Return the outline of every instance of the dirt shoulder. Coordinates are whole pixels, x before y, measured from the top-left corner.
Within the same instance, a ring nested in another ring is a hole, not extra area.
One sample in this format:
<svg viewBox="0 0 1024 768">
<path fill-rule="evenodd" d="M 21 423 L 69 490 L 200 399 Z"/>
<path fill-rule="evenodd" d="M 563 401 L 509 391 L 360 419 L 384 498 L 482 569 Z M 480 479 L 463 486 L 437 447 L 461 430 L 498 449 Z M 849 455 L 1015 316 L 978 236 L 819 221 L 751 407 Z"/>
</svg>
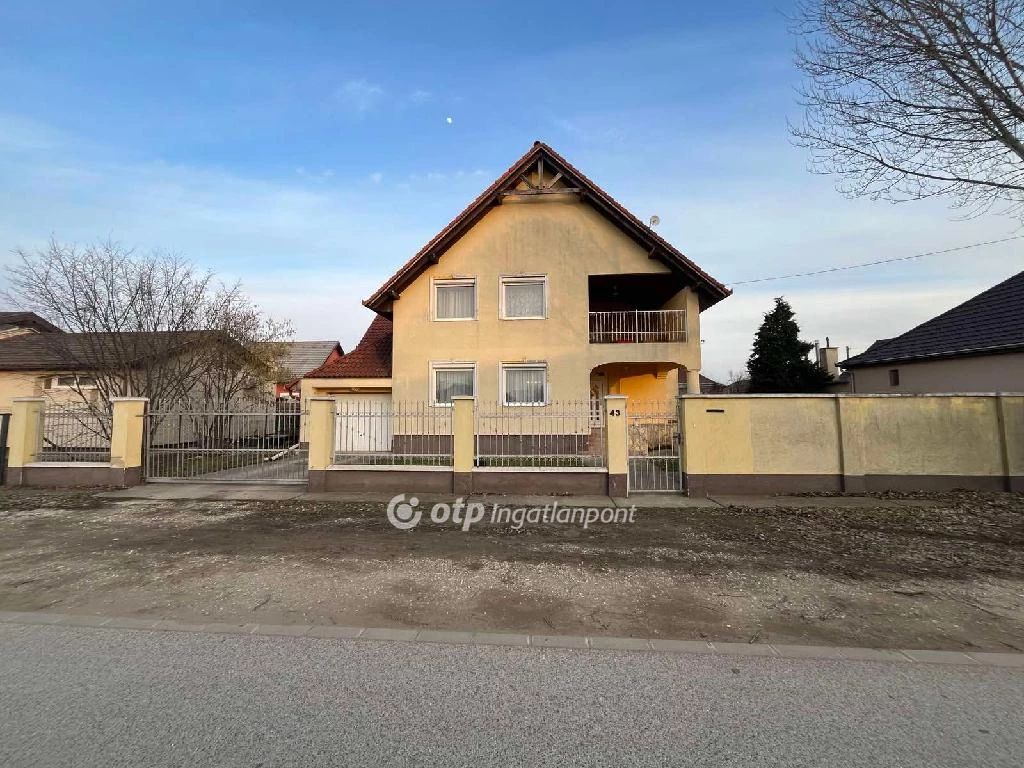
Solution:
<svg viewBox="0 0 1024 768">
<path fill-rule="evenodd" d="M 308 501 L 152 501 L 103 499 L 92 492 L 0 491 L 0 608 L 162 617 L 184 620 L 356 625 L 872 646 L 1024 651 L 1024 494 L 957 493 L 929 495 L 927 506 L 891 508 L 759 508 L 639 509 L 633 525 L 599 526 L 532 525 L 520 530 L 481 522 L 467 533 L 427 523 L 407 532 L 389 526 L 382 504 Z"/>
</svg>

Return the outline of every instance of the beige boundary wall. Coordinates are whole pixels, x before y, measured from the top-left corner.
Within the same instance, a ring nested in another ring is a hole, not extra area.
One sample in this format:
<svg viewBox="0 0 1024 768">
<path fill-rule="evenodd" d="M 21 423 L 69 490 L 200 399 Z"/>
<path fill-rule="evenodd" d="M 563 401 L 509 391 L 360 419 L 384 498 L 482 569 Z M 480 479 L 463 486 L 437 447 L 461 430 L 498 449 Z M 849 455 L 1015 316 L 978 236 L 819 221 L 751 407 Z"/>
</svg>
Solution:
<svg viewBox="0 0 1024 768">
<path fill-rule="evenodd" d="M 605 432 L 607 468 L 479 468 L 474 465 L 476 442 L 474 413 L 475 399 L 471 397 L 454 398 L 453 419 L 453 454 L 451 467 L 419 467 L 347 465 L 333 465 L 334 450 L 335 400 L 330 397 L 314 397 L 309 400 L 309 491 L 452 493 L 463 496 L 471 493 L 561 495 L 573 494 L 622 496 L 626 494 L 628 466 L 626 424 L 626 396 L 610 395 L 605 398 Z"/>
<path fill-rule="evenodd" d="M 26 397 L 13 399 L 9 438 L 8 467 L 5 482 L 8 486 L 69 487 L 86 486 L 105 486 L 128 487 L 142 482 L 142 455 L 146 398 L 111 398 L 112 418 L 110 462 L 41 462 L 37 460 L 41 444 L 42 417 L 46 402 L 44 398 Z"/>
<path fill-rule="evenodd" d="M 688 396 L 681 398 L 682 464 L 686 487 L 691 495 L 714 493 L 911 490 L 950 489 L 954 488 L 1024 490 L 1024 395 L 756 395 Z"/>
</svg>

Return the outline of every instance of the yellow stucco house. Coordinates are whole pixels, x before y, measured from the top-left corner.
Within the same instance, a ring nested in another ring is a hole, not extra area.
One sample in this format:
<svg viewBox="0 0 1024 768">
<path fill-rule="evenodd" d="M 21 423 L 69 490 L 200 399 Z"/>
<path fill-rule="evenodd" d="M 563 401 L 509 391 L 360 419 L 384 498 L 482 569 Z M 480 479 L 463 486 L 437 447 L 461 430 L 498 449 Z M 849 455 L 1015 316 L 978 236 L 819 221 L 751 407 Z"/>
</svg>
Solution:
<svg viewBox="0 0 1024 768">
<path fill-rule="evenodd" d="M 669 400 L 676 396 L 681 381 L 697 392 L 701 364 L 700 312 L 729 296 L 730 291 L 638 219 L 546 144 L 538 142 L 363 303 L 378 315 L 354 351 L 307 374 L 302 383 L 302 399 L 325 395 L 365 402 L 405 401 L 444 405 L 462 394 L 502 405 L 543 405 L 559 402 L 596 402 L 609 393 L 647 400 Z"/>
</svg>

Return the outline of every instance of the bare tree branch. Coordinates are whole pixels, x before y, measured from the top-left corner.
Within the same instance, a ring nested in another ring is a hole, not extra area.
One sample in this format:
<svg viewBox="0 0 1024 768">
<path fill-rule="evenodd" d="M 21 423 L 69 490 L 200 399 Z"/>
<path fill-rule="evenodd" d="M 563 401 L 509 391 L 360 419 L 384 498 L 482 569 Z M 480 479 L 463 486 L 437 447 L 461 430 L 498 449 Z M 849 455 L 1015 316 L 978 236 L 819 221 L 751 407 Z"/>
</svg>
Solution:
<svg viewBox="0 0 1024 768">
<path fill-rule="evenodd" d="M 66 332 L 41 335 L 67 370 L 87 376 L 91 385 L 81 387 L 77 379 L 72 389 L 83 403 L 101 413 L 109 411 L 111 397 L 144 396 L 160 408 L 197 400 L 210 407 L 222 407 L 246 395 L 263 400 L 292 332 L 289 324 L 266 317 L 244 294 L 238 284 L 226 286 L 215 283 L 212 273 L 200 272 L 182 257 L 167 253 L 139 254 L 110 242 L 82 248 L 52 240 L 47 248 L 35 253 L 17 251 L 19 260 L 6 271 L 10 288 L 5 292 L 10 303 L 48 318 Z"/>
<path fill-rule="evenodd" d="M 810 149 L 812 171 L 839 176 L 839 189 L 850 196 L 864 195 L 893 200 L 921 199 L 939 194 L 952 196 L 957 205 L 976 212 L 996 208 L 1020 217 L 1024 214 L 1024 4 L 1017 0 L 803 0 L 793 24 L 798 37 L 797 64 L 806 77 L 800 93 L 805 118 L 790 129 L 799 144 Z"/>
</svg>

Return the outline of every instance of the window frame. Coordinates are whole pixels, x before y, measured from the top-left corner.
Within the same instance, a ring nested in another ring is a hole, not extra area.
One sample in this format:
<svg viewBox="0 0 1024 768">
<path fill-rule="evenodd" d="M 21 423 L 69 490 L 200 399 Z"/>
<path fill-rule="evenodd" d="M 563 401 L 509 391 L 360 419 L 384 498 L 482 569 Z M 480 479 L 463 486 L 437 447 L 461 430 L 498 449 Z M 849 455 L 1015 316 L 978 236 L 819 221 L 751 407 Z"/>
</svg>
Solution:
<svg viewBox="0 0 1024 768">
<path fill-rule="evenodd" d="M 503 320 L 542 320 L 548 318 L 548 275 L 501 275 L 499 279 L 499 318 Z M 542 291 L 542 301 L 543 307 L 541 315 L 521 316 L 508 316 L 506 305 L 506 286 L 512 284 L 529 284 L 531 283 L 540 283 Z"/>
<path fill-rule="evenodd" d="M 452 408 L 455 402 L 437 402 L 436 371 L 441 370 L 472 370 L 472 380 L 473 398 L 477 397 L 478 387 L 477 366 L 475 362 L 465 361 L 432 361 L 430 365 L 428 400 L 432 407 Z"/>
<path fill-rule="evenodd" d="M 48 377 L 48 383 L 47 390 L 54 390 L 77 391 L 99 389 L 95 377 L 90 376 L 82 376 L 75 374 L 60 374 Z M 73 385 L 60 384 L 58 380 L 69 378 L 75 379 Z M 91 379 L 92 383 L 84 384 L 80 383 L 80 379 Z"/>
<path fill-rule="evenodd" d="M 476 277 L 452 278 L 432 278 L 431 283 L 431 320 L 438 322 L 459 322 L 474 321 L 478 319 L 479 305 L 479 297 L 477 287 Z M 473 292 L 473 313 L 471 317 L 444 318 L 438 317 L 438 288 L 447 286 L 456 287 L 472 286 Z"/>
<path fill-rule="evenodd" d="M 549 367 L 547 361 L 520 361 L 516 362 L 499 362 L 499 389 L 500 403 L 502 407 L 543 407 L 551 404 L 550 390 Z M 511 369 L 542 369 L 544 373 L 543 384 L 543 402 L 523 402 L 511 403 L 507 402 L 507 385 L 506 372 Z"/>
<path fill-rule="evenodd" d="M 893 369 L 888 369 L 888 379 L 890 387 L 900 387 L 900 370 L 897 368 Z"/>
</svg>

